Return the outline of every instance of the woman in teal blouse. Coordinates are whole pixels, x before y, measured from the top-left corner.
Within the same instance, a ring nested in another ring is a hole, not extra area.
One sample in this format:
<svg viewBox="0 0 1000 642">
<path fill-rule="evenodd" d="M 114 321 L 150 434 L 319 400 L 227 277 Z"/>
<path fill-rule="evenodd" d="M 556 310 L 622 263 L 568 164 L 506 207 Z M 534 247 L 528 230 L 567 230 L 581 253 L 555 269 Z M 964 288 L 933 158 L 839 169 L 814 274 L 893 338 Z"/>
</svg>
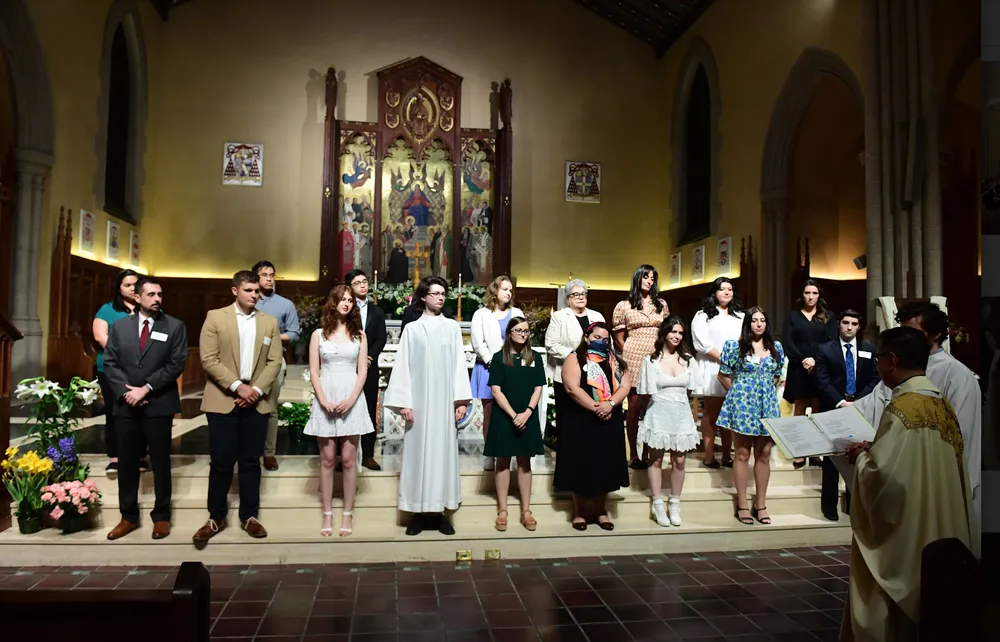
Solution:
<svg viewBox="0 0 1000 642">
<path fill-rule="evenodd" d="M 96 364 L 97 377 L 101 388 L 105 411 L 105 428 L 104 437 L 110 462 L 105 470 L 110 473 L 118 471 L 118 453 L 117 435 L 113 413 L 113 393 L 104 372 L 104 351 L 112 325 L 118 320 L 132 315 L 135 304 L 135 288 L 139 275 L 130 268 L 118 272 L 112 300 L 102 305 L 92 322 L 92 333 L 98 346 Z M 144 444 L 140 452 L 146 452 Z M 144 436 L 139 438 L 144 442 Z"/>
</svg>

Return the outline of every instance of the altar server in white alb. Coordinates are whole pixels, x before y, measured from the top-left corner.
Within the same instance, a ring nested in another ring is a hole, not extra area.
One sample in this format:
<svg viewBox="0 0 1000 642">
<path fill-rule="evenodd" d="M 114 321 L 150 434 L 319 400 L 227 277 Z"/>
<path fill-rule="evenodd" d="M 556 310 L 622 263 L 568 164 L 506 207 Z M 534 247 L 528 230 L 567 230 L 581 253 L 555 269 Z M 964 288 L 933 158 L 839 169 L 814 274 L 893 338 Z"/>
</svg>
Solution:
<svg viewBox="0 0 1000 642">
<path fill-rule="evenodd" d="M 414 294 L 415 305 L 422 309 L 423 315 L 407 325 L 402 334 L 390 380 L 384 395 L 383 405 L 398 412 L 406 422 L 403 450 L 403 461 L 399 483 L 398 509 L 413 514 L 406 531 L 407 535 L 417 535 L 426 527 L 436 527 L 442 534 L 453 535 L 455 530 L 443 511 L 457 509 L 461 502 L 458 450 L 456 423 L 464 418 L 472 396 L 468 370 L 465 360 L 461 328 L 457 322 L 442 315 L 448 286 L 441 277 L 429 277 L 421 280 Z"/>
<path fill-rule="evenodd" d="M 927 367 L 926 375 L 952 407 L 958 419 L 964 443 L 964 457 L 970 486 L 976 528 L 981 524 L 982 430 L 982 394 L 977 377 L 970 369 L 946 352 L 943 347 L 949 336 L 949 320 L 947 315 L 937 304 L 929 302 L 911 302 L 900 307 L 895 315 L 898 324 L 920 330 L 926 335 L 930 344 L 930 356 Z M 892 391 L 881 383 L 872 394 L 856 402 L 855 406 L 873 426 L 877 426 L 884 410 L 891 399 Z"/>
</svg>

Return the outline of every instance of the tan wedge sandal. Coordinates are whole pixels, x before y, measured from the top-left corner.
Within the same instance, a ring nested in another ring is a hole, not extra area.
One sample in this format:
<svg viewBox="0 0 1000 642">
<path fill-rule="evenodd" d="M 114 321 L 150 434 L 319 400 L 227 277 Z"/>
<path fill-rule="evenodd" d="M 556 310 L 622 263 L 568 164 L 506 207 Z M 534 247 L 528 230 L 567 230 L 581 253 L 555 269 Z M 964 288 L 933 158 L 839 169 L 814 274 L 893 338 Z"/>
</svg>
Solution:
<svg viewBox="0 0 1000 642">
<path fill-rule="evenodd" d="M 497 517 L 495 521 L 495 527 L 497 531 L 503 532 L 507 530 L 508 519 L 506 510 L 502 510 L 498 512 Z"/>
<path fill-rule="evenodd" d="M 520 521 L 526 530 L 531 531 L 535 531 L 537 527 L 537 522 L 534 518 L 530 510 L 527 510 L 522 512 Z"/>
</svg>

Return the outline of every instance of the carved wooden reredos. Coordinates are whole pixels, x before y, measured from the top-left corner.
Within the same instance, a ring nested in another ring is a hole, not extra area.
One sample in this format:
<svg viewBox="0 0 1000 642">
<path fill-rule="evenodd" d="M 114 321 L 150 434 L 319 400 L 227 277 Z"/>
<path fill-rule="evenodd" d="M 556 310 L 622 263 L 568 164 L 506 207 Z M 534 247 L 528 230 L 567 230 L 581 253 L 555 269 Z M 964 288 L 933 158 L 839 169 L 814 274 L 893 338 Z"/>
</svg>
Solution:
<svg viewBox="0 0 1000 642">
<path fill-rule="evenodd" d="M 391 199 L 394 190 L 399 194 L 418 182 L 431 201 L 437 220 L 437 238 L 446 233 L 451 242 L 430 249 L 438 252 L 436 273 L 454 280 L 462 269 L 463 226 L 468 227 L 468 212 L 463 212 L 463 199 L 490 206 L 488 236 L 481 236 L 481 248 L 488 250 L 489 268 L 477 270 L 476 282 L 488 281 L 489 275 L 510 274 L 511 133 L 509 80 L 496 86 L 502 129 L 461 129 L 462 78 L 425 58 L 417 56 L 377 71 L 378 95 L 377 122 L 336 121 L 337 79 L 333 67 L 327 73 L 326 128 L 324 146 L 324 191 L 320 267 L 321 287 L 335 284 L 353 264 L 385 271 L 387 254 L 398 244 L 399 202 Z M 462 170 L 477 162 L 489 168 L 485 188 L 479 183 L 475 194 L 462 194 L 472 180 Z M 364 226 L 359 247 L 371 254 L 348 254 L 360 236 L 349 237 L 352 224 L 348 201 L 359 201 L 356 222 Z M 408 172 L 397 173 L 392 169 L 400 154 L 412 154 L 413 161 Z M 405 252 L 413 258 L 412 241 L 428 238 L 409 235 Z M 349 196 L 346 191 L 348 183 L 354 189 Z"/>
</svg>

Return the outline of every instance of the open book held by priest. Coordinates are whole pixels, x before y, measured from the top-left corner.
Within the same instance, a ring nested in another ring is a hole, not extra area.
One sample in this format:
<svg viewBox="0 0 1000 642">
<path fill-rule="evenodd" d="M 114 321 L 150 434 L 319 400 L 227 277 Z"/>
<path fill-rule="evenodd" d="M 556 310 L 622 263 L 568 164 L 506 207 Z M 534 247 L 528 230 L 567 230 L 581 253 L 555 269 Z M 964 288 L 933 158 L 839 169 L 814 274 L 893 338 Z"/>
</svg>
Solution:
<svg viewBox="0 0 1000 642">
<path fill-rule="evenodd" d="M 794 459 L 844 453 L 851 444 L 875 440 L 875 430 L 862 414 L 852 407 L 848 406 L 822 413 L 761 420 L 764 426 L 786 457 Z"/>
</svg>

